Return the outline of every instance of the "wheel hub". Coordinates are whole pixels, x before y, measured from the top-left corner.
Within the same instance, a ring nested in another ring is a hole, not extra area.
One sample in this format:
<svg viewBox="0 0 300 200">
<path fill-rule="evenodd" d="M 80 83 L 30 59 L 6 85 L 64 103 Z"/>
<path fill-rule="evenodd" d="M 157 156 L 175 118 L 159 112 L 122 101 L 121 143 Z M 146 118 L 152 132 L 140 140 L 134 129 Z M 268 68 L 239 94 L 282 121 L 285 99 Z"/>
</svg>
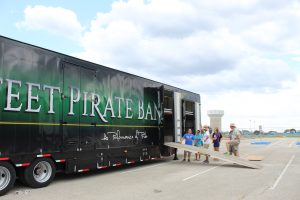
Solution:
<svg viewBox="0 0 300 200">
<path fill-rule="evenodd" d="M 51 176 L 52 172 L 52 170 L 51 166 L 48 162 L 44 161 L 42 161 L 38 163 L 37 164 L 34 168 L 33 172 L 33 176 L 35 180 L 36 181 L 40 183 L 43 183 L 49 180 Z"/>
<path fill-rule="evenodd" d="M 8 185 L 11 179 L 11 175 L 9 170 L 6 167 L 0 166 L 0 190 L 1 190 L 5 189 Z"/>
</svg>

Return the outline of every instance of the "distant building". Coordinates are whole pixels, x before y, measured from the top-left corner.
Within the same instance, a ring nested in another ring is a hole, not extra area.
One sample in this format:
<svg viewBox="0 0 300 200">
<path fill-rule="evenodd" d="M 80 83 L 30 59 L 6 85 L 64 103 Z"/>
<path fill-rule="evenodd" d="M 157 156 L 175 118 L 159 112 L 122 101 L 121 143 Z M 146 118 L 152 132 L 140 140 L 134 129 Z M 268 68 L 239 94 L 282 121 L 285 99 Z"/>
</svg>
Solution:
<svg viewBox="0 0 300 200">
<path fill-rule="evenodd" d="M 262 133 L 263 133 L 263 130 L 262 125 L 259 125 L 259 132 Z"/>
<path fill-rule="evenodd" d="M 210 119 L 210 127 L 214 130 L 215 128 L 219 128 L 220 131 L 222 131 L 222 118 L 224 115 L 224 110 L 208 110 L 208 112 L 207 113 Z"/>
</svg>

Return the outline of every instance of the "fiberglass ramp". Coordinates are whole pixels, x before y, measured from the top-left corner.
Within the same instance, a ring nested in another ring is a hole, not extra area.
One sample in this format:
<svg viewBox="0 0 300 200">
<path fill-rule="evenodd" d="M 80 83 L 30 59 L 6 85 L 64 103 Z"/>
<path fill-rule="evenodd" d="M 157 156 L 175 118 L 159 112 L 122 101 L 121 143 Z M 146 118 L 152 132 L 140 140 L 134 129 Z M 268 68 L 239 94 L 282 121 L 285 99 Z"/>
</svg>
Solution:
<svg viewBox="0 0 300 200">
<path fill-rule="evenodd" d="M 249 161 L 238 157 L 233 156 L 225 155 L 219 152 L 218 152 L 203 148 L 204 147 L 199 147 L 188 145 L 173 142 L 169 142 L 167 143 L 163 144 L 170 147 L 171 147 L 188 151 L 196 153 L 199 152 L 202 154 L 207 154 L 214 158 L 218 158 L 219 159 L 230 163 L 234 163 L 251 168 L 256 169 L 258 169 L 262 167 Z"/>
</svg>

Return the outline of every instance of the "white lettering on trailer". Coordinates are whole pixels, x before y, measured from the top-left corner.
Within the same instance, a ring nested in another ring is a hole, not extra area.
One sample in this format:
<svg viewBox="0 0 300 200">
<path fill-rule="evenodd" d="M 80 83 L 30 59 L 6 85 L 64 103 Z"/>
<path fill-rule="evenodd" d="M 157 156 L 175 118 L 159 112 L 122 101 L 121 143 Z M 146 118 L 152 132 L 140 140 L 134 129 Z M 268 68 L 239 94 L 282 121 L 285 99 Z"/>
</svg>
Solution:
<svg viewBox="0 0 300 200">
<path fill-rule="evenodd" d="M 147 102 L 147 111 L 144 107 L 145 103 L 141 98 L 136 102 L 129 98 L 125 98 L 116 96 L 112 97 L 107 97 L 107 101 L 100 102 L 100 95 L 95 93 L 83 92 L 78 88 L 70 86 L 69 89 L 69 109 L 68 115 L 73 116 L 77 114 L 78 110 L 74 114 L 74 106 L 79 103 L 83 103 L 83 109 L 81 115 L 86 116 L 95 117 L 95 111 L 102 122 L 109 123 L 106 119 L 109 111 L 111 118 L 121 118 L 132 119 L 135 117 L 140 120 L 142 119 L 147 120 L 157 120 L 157 114 L 160 119 L 160 111 L 154 101 Z M 20 112 L 23 107 L 22 102 L 27 102 L 26 105 L 25 112 L 39 113 L 43 108 L 49 114 L 55 114 L 55 105 L 63 102 L 54 98 L 54 93 L 60 94 L 61 88 L 56 86 L 44 85 L 37 83 L 26 82 L 26 89 L 27 93 L 23 92 L 25 88 L 22 88 L 22 81 L 19 80 L 5 79 L 7 87 L 5 109 L 3 110 L 8 111 Z M 49 101 L 48 105 L 42 106 L 39 102 L 41 98 L 41 92 L 49 93 Z M 0 78 L 0 85 L 4 85 L 4 79 Z M 118 103 L 118 112 L 114 107 L 114 103 Z M 88 98 L 91 98 L 91 111 L 89 108 L 89 103 Z M 138 113 L 133 113 L 136 109 Z M 124 114 L 126 116 L 122 116 L 122 111 Z M 103 99 L 106 99 L 104 95 Z M 82 102 L 80 101 L 82 97 Z M 53 102 L 58 101 L 60 102 Z"/>
<path fill-rule="evenodd" d="M 94 93 L 92 93 L 92 103 L 91 112 L 90 116 L 94 117 L 95 115 L 95 111 L 94 113 L 95 109 L 98 113 L 99 111 L 98 106 L 100 103 L 100 99 L 99 95 L 98 95 Z"/>
<path fill-rule="evenodd" d="M 157 115 L 160 123 L 161 121 L 161 117 L 162 113 L 161 113 L 163 109 L 161 108 L 160 107 L 161 110 L 158 109 L 155 103 L 153 103 L 154 105 L 154 120 L 157 120 Z"/>
<path fill-rule="evenodd" d="M 71 87 L 70 88 L 70 110 L 68 114 L 69 115 L 75 115 L 73 111 L 73 103 L 75 103 L 79 102 L 80 98 L 80 92 L 79 88 Z M 76 99 L 74 99 L 74 89 L 76 90 L 77 94 Z"/>
<path fill-rule="evenodd" d="M 100 103 L 100 99 L 99 95 L 98 95 L 94 93 L 92 93 L 92 112 L 90 116 L 94 117 L 95 115 L 94 111 L 96 110 L 97 113 L 100 118 L 103 122 L 109 122 L 102 116 L 101 112 L 100 112 L 98 107 Z"/>
<path fill-rule="evenodd" d="M 103 138 L 100 140 L 107 141 L 109 140 L 109 136 L 113 137 L 112 138 L 112 140 L 118 140 L 116 141 L 127 140 L 134 140 L 132 139 L 140 140 L 147 139 L 148 137 L 147 133 L 142 131 L 136 130 L 136 132 L 135 136 L 130 136 L 122 135 L 120 131 L 121 130 L 115 130 L 117 131 L 112 131 L 105 133 L 104 134 Z"/>
<path fill-rule="evenodd" d="M 142 138 L 140 139 L 144 139 L 148 138 L 147 133 L 142 131 L 136 130 L 136 134 L 135 138 L 137 139 Z"/>
<path fill-rule="evenodd" d="M 138 104 L 138 108 L 139 112 L 138 119 L 143 119 L 144 117 L 144 105 L 143 100 L 142 102 L 139 98 Z"/>
<path fill-rule="evenodd" d="M 27 82 L 27 84 L 26 82 L 28 88 L 27 97 L 27 110 L 26 108 L 25 112 L 33 112 L 37 113 L 40 112 L 41 106 L 40 104 L 39 107 L 35 109 L 32 108 L 32 101 L 36 101 L 38 103 L 39 98 L 37 94 L 37 96 L 33 96 L 32 94 L 32 90 L 34 86 L 35 87 L 39 90 L 40 90 L 40 84 L 32 83 Z"/>
<path fill-rule="evenodd" d="M 119 100 L 118 101 L 118 118 L 121 118 L 121 99 L 124 103 L 124 98 L 119 97 L 115 96 L 115 99 Z"/>
<path fill-rule="evenodd" d="M 115 118 L 114 110 L 113 109 L 111 99 L 112 98 L 108 97 L 106 105 L 103 116 L 106 117 L 107 111 L 110 111 L 111 113 L 111 117 L 114 118 Z"/>
<path fill-rule="evenodd" d="M 83 92 L 84 96 L 84 103 L 83 112 L 82 116 L 88 116 L 87 111 L 87 95 L 88 93 L 87 92 Z"/>
<path fill-rule="evenodd" d="M 132 109 L 131 105 L 132 103 L 132 99 L 126 99 L 126 114 L 125 118 L 130 119 L 134 118 L 133 117 Z M 129 112 L 131 112 L 131 114 L 129 117 Z"/>
<path fill-rule="evenodd" d="M 120 130 L 115 131 L 117 132 L 107 132 L 107 136 L 108 135 L 112 134 L 112 140 L 119 140 L 117 141 L 122 140 L 131 140 L 135 137 L 131 136 L 122 136 L 120 132 Z"/>
<path fill-rule="evenodd" d="M 19 92 L 15 94 L 11 93 L 13 92 L 12 89 L 13 84 L 15 84 L 19 86 L 20 88 L 21 86 L 21 81 L 16 80 L 6 79 L 7 83 L 7 94 L 6 107 L 3 109 L 6 111 L 20 111 L 22 106 L 22 102 L 19 106 L 20 107 L 13 108 L 12 105 L 12 100 L 13 98 L 17 100 L 19 100 Z"/>
<path fill-rule="evenodd" d="M 151 109 L 150 103 L 149 101 L 147 108 L 146 115 L 145 119 L 148 119 L 148 115 L 150 115 L 150 119 L 153 120 L 152 110 Z"/>
<path fill-rule="evenodd" d="M 44 85 L 43 88 L 43 90 L 49 89 L 49 108 L 48 112 L 49 114 L 53 114 L 55 113 L 53 107 L 53 94 L 56 89 L 60 94 L 60 89 L 61 88 L 47 85 Z"/>
<path fill-rule="evenodd" d="M 103 138 L 103 139 L 100 140 L 108 141 L 109 139 L 106 134 L 105 132 Z"/>
</svg>

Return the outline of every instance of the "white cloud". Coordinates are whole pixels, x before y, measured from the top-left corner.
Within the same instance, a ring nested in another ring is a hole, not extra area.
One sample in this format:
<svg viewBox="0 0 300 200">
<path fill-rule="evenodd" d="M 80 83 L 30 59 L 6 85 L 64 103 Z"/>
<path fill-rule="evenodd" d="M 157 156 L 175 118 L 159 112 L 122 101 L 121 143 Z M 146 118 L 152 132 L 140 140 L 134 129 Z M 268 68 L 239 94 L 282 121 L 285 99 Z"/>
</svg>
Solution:
<svg viewBox="0 0 300 200">
<path fill-rule="evenodd" d="M 294 61 L 300 62 L 300 57 L 295 57 L 291 59 L 295 60 Z"/>
<path fill-rule="evenodd" d="M 15 25 L 19 28 L 25 28 L 31 30 L 43 30 L 52 33 L 64 36 L 65 37 L 73 39 L 79 39 L 84 29 L 79 22 L 76 15 L 73 11 L 59 7 L 48 7 L 40 5 L 34 6 L 27 6 L 24 12 L 24 21 L 19 22 Z"/>
<path fill-rule="evenodd" d="M 204 91 L 245 90 L 245 89 L 262 92 L 276 90 L 283 87 L 284 82 L 296 79 L 286 62 L 279 59 L 275 60 L 268 57 L 262 48 L 271 48 L 283 35 L 281 28 L 284 23 L 270 20 L 269 11 L 259 11 L 255 18 L 255 8 L 258 4 L 262 7 L 258 1 L 233 1 L 227 2 L 220 0 L 218 4 L 206 3 L 202 1 L 184 1 L 176 0 L 171 2 L 154 0 L 147 3 L 132 0 L 127 2 L 114 2 L 111 12 L 97 14 L 96 18 L 92 21 L 90 30 L 86 31 L 81 41 L 85 51 L 76 55 L 89 60 L 141 75 L 146 75 L 149 79 L 154 77 L 160 80 L 167 80 L 171 84 L 195 91 Z M 240 18 L 244 18 L 247 24 L 234 24 L 235 21 L 241 22 L 243 19 L 235 19 L 235 15 L 227 16 L 229 11 L 235 11 L 239 9 L 251 11 L 251 15 L 238 12 Z M 241 29 L 249 24 L 248 30 Z M 260 17 L 260 23 L 256 22 Z M 282 47 L 283 41 L 279 41 Z"/>
<path fill-rule="evenodd" d="M 114 1 L 111 11 L 104 13 L 99 12 L 91 22 L 89 27 L 85 29 L 80 25 L 74 12 L 60 8 L 38 6 L 25 8 L 25 20 L 17 25 L 18 27 L 39 30 L 44 30 L 68 37 L 79 38 L 83 51 L 72 54 L 81 58 L 111 67 L 200 93 L 202 97 L 204 116 L 207 109 L 225 108 L 224 122 L 228 123 L 234 121 L 244 128 L 248 127 L 249 119 L 268 127 L 280 124 L 292 125 L 297 123 L 299 119 L 295 114 L 293 105 L 300 101 L 298 93 L 300 87 L 299 74 L 292 62 L 299 61 L 300 36 L 300 3 L 295 0 L 282 1 L 278 0 L 220 0 L 210 1 L 188 0 L 154 0 L 148 1 L 140 0 Z"/>
<path fill-rule="evenodd" d="M 204 94 L 202 97 L 203 100 L 202 105 L 202 114 L 204 122 L 209 122 L 207 115 L 207 110 L 216 109 L 221 109 L 225 110 L 225 114 L 223 118 L 223 129 L 228 131 L 230 122 L 235 122 L 240 128 L 247 129 L 251 128 L 257 130 L 259 125 L 263 125 L 263 130 L 268 131 L 273 129 L 282 130 L 289 128 L 295 128 L 300 129 L 299 121 L 300 119 L 299 115 L 300 107 L 296 106 L 300 100 L 299 90 L 300 92 L 300 76 L 298 76 L 296 82 L 288 89 L 280 90 L 273 93 L 260 93 L 258 94 L 250 91 L 229 91 L 225 93 L 220 93 L 212 95 L 208 94 Z"/>
<path fill-rule="evenodd" d="M 287 56 L 291 52 L 298 52 L 300 42 L 298 36 L 300 32 L 297 23 L 291 25 L 292 21 L 300 20 L 298 12 L 299 5 L 291 1 L 284 4 L 280 1 L 226 1 L 220 0 L 216 2 L 200 1 L 185 1 L 175 0 L 171 3 L 153 0 L 147 3 L 129 0 L 128 2 L 115 2 L 110 13 L 98 13 L 96 17 L 92 22 L 90 30 L 85 33 L 82 40 L 82 45 L 86 51 L 79 55 L 106 65 L 168 83 L 172 85 L 200 93 L 202 97 L 203 115 L 206 115 L 207 109 L 225 109 L 224 125 L 234 121 L 244 128 L 248 128 L 251 119 L 253 128 L 257 129 L 258 125 L 262 124 L 266 130 L 276 126 L 283 127 L 296 125 L 299 119 L 290 105 L 296 105 L 299 100 L 299 95 L 293 95 L 300 89 L 299 80 L 288 62 L 282 58 Z M 204 117 L 204 124 L 209 119 Z M 293 32 L 289 27 L 294 27 Z"/>
<path fill-rule="evenodd" d="M 140 3 L 143 1 L 129 1 L 128 3 L 122 2 L 117 2 L 113 4 L 111 13 L 98 13 L 96 19 L 92 21 L 90 30 L 86 32 L 82 40 L 82 46 L 86 49 L 81 55 L 83 58 L 92 59 L 97 62 L 112 66 L 120 66 L 124 69 L 138 67 L 142 70 L 146 69 L 153 74 L 163 74 L 167 72 L 172 73 L 169 75 L 187 74 L 187 68 L 197 74 L 213 74 L 223 70 L 233 68 L 237 59 L 247 50 L 247 46 L 242 42 L 238 36 L 230 33 L 228 29 L 220 27 L 219 29 L 213 28 L 219 22 L 209 23 L 211 22 L 205 12 L 200 12 L 190 4 L 183 1 L 161 2 L 156 1 L 146 4 Z M 94 56 L 97 51 L 97 57 Z"/>
</svg>

